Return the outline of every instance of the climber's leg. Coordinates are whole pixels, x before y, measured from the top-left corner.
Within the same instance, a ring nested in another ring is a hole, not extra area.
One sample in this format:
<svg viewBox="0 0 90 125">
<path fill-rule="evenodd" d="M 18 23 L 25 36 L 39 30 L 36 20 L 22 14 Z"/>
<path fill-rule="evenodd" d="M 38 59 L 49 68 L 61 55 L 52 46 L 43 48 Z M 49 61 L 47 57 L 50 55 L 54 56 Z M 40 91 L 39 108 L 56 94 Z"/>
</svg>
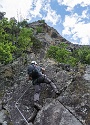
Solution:
<svg viewBox="0 0 90 125">
<path fill-rule="evenodd" d="M 60 92 L 58 90 L 56 86 L 50 79 L 45 76 L 44 81 L 45 83 L 50 84 L 50 85 L 57 95 L 60 95 Z"/>
<path fill-rule="evenodd" d="M 41 105 L 39 104 L 40 94 L 40 84 L 36 84 L 38 85 L 34 85 L 34 108 L 37 108 L 35 109 L 40 110 L 41 109 Z"/>
</svg>

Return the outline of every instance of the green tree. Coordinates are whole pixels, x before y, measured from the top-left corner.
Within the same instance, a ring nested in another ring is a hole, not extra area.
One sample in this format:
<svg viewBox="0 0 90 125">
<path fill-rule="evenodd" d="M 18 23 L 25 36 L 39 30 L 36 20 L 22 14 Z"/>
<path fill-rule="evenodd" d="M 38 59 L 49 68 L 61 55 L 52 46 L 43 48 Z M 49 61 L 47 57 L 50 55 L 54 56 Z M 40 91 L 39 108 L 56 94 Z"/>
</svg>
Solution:
<svg viewBox="0 0 90 125">
<path fill-rule="evenodd" d="M 58 62 L 67 63 L 67 61 L 70 55 L 70 53 L 67 49 L 63 48 L 59 48 L 56 53 L 56 59 Z"/>
<path fill-rule="evenodd" d="M 42 33 L 43 29 L 42 26 L 38 26 L 37 28 L 36 26 L 37 33 Z"/>
<path fill-rule="evenodd" d="M 71 65 L 72 66 L 76 66 L 78 61 L 77 60 L 77 59 L 71 56 L 70 55 L 66 63 Z"/>
<path fill-rule="evenodd" d="M 18 38 L 17 45 L 17 50 L 20 54 L 25 50 L 32 45 L 31 38 L 31 37 L 33 34 L 32 29 L 28 28 L 21 28 Z"/>
<path fill-rule="evenodd" d="M 48 50 L 47 49 L 47 53 L 46 56 L 50 58 L 56 59 L 56 53 L 59 48 L 58 46 L 50 46 Z"/>
<path fill-rule="evenodd" d="M 6 44 L 2 43 L 0 43 L 0 62 L 4 64 L 6 64 L 12 61 L 13 59 L 11 51 L 12 52 L 13 52 L 14 48 L 15 47 L 7 43 Z"/>
<path fill-rule="evenodd" d="M 82 47 L 76 50 L 76 57 L 78 60 L 79 61 L 83 64 L 88 64 L 89 62 L 89 61 L 90 47 L 88 46 L 82 46 Z"/>
<path fill-rule="evenodd" d="M 32 45 L 32 49 L 35 54 L 38 54 L 36 53 L 40 52 L 41 48 L 42 48 L 42 44 L 41 41 L 33 36 L 31 37 Z"/>
<path fill-rule="evenodd" d="M 7 13 L 3 12 L 0 12 L 0 20 L 4 18 L 4 15 Z"/>
<path fill-rule="evenodd" d="M 1 21 L 0 19 L 0 62 L 6 64 L 13 60 L 12 55 L 13 51 L 15 50 L 15 46 L 12 45 L 12 41 L 11 43 L 8 38 L 9 38 L 9 35 L 6 30 L 6 27 L 9 27 L 9 24 L 6 18 L 4 20 L 4 17 Z"/>
<path fill-rule="evenodd" d="M 54 59 L 58 62 L 66 63 L 68 58 L 70 54 L 70 53 L 66 48 L 67 45 L 63 43 L 62 43 L 58 46 L 50 46 L 49 50 L 47 52 L 47 56 Z"/>
<path fill-rule="evenodd" d="M 18 21 L 18 26 L 21 27 L 28 27 L 28 23 L 27 20 L 24 19 L 23 21 L 19 22 Z"/>
<path fill-rule="evenodd" d="M 47 52 L 47 57 L 55 59 L 56 61 L 62 63 L 69 64 L 73 66 L 75 66 L 77 62 L 77 59 L 76 58 L 72 56 L 72 51 L 71 53 L 68 49 L 68 45 L 64 43 L 62 43 L 57 46 L 50 46 L 50 47 Z"/>
<path fill-rule="evenodd" d="M 90 53 L 86 56 L 86 60 L 85 58 L 87 64 L 89 64 L 90 66 Z"/>
</svg>

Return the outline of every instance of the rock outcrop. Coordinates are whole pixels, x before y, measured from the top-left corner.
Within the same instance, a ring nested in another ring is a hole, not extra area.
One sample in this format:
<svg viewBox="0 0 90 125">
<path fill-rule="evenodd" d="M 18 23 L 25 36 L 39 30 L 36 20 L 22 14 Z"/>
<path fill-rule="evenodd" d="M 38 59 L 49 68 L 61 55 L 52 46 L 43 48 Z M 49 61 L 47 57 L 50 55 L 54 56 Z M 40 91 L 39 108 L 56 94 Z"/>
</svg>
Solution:
<svg viewBox="0 0 90 125">
<path fill-rule="evenodd" d="M 76 118 L 75 117 L 73 114 L 68 111 L 69 110 L 65 108 L 58 100 L 57 98 L 56 100 L 54 100 L 50 103 L 44 106 L 40 112 L 39 112 L 35 121 L 34 125 L 82 125 L 82 123 Z"/>
<path fill-rule="evenodd" d="M 69 69 L 67 71 L 67 66 L 63 64 L 58 64 L 52 60 L 44 58 L 45 57 L 45 53 L 49 45 L 55 45 L 61 42 L 65 42 L 69 44 L 71 48 L 76 47 L 74 44 L 74 46 L 65 39 L 60 36 L 55 29 L 51 28 L 45 23 L 36 22 L 31 24 L 28 26 L 34 29 L 38 26 L 42 25 L 43 27 L 43 32 L 41 33 L 36 33 L 36 29 L 35 32 L 35 36 L 42 42 L 44 46 L 42 50 L 41 49 L 40 54 L 28 53 L 27 56 L 27 64 L 24 63 L 25 59 L 24 58 L 20 58 L 11 64 L 10 64 L 6 66 L 2 66 L 0 72 L 0 97 L 2 97 L 0 103 L 0 120 L 0 124 L 7 125 L 38 125 L 90 125 L 90 66 L 84 67 L 78 67 L 78 69 L 77 70 L 72 68 L 73 67 L 68 66 Z M 33 95 L 34 93 L 33 86 L 31 82 L 32 81 L 26 82 L 27 76 L 27 67 L 32 60 L 36 60 L 40 65 L 45 67 L 46 68 L 46 72 L 45 73 L 57 86 L 61 94 L 57 97 L 50 86 L 45 84 L 41 84 L 41 91 L 40 102 L 42 106 L 42 108 L 37 114 L 33 122 L 34 123 L 28 123 L 28 120 L 33 114 L 34 109 L 33 104 Z"/>
</svg>

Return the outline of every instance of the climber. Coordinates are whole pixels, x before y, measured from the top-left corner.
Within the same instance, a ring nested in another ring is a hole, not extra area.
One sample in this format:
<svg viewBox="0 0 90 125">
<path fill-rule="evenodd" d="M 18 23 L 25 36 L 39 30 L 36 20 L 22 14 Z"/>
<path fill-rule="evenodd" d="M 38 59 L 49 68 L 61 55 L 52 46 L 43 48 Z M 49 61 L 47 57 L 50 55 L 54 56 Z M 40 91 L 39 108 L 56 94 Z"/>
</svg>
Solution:
<svg viewBox="0 0 90 125">
<path fill-rule="evenodd" d="M 34 93 L 34 108 L 37 108 L 35 109 L 40 110 L 41 109 L 41 105 L 39 103 L 40 89 L 40 83 L 45 83 L 50 84 L 50 85 L 53 89 L 55 91 L 56 95 L 60 95 L 60 93 L 57 88 L 55 84 L 48 78 L 47 77 L 44 73 L 45 71 L 45 69 L 37 65 L 36 61 L 32 61 L 30 65 L 27 70 L 29 78 L 28 76 L 28 80 L 32 80 L 32 81 L 34 88 L 35 92 Z"/>
</svg>

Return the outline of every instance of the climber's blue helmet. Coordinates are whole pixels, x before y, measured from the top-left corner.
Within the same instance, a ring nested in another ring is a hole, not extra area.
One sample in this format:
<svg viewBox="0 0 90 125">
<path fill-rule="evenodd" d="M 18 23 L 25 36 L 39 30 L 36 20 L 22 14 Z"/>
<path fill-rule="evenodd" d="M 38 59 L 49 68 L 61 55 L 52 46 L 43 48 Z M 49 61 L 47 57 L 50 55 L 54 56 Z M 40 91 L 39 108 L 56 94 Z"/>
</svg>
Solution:
<svg viewBox="0 0 90 125">
<path fill-rule="evenodd" d="M 31 64 L 33 64 L 37 65 L 37 62 L 36 61 L 32 61 Z"/>
</svg>

